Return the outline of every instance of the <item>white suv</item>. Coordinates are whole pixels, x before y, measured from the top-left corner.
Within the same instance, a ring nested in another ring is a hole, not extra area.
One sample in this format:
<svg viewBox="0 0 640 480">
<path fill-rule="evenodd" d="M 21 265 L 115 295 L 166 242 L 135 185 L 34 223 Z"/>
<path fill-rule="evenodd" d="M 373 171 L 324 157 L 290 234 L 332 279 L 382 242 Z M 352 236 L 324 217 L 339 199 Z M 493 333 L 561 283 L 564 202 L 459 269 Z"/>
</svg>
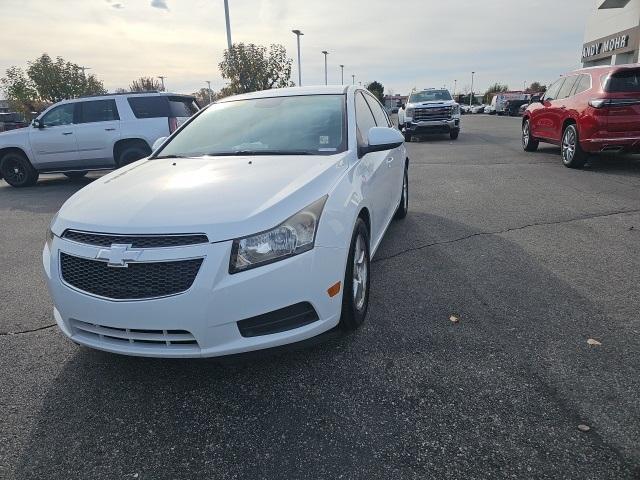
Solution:
<svg viewBox="0 0 640 480">
<path fill-rule="evenodd" d="M 0 176 L 13 187 L 25 187 L 36 183 L 40 173 L 63 173 L 72 179 L 86 175 L 87 171 L 117 168 L 149 155 L 156 140 L 171 134 L 187 119 L 199 110 L 194 97 L 170 93 L 144 92 L 95 96 L 62 101 L 48 108 L 33 121 L 30 127 L 0 133 Z"/>
</svg>

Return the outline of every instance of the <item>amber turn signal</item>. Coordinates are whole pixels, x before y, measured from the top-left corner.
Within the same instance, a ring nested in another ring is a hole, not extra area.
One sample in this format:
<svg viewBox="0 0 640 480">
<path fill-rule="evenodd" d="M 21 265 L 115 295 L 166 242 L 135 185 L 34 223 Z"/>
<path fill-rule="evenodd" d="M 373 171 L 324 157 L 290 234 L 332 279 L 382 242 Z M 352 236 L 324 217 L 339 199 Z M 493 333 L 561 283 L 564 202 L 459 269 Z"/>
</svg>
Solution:
<svg viewBox="0 0 640 480">
<path fill-rule="evenodd" d="M 327 291 L 328 295 L 332 298 L 337 295 L 340 291 L 341 287 L 341 283 L 340 281 L 329 287 Z"/>
</svg>

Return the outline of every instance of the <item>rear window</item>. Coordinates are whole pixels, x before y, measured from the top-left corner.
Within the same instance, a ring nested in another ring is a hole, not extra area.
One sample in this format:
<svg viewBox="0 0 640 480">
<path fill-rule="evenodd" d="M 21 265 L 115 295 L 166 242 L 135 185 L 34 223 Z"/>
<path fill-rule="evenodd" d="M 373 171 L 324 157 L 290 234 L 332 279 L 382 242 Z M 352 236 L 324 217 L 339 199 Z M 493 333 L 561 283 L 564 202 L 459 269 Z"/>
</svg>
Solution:
<svg viewBox="0 0 640 480">
<path fill-rule="evenodd" d="M 619 72 L 612 75 L 607 79 L 604 88 L 605 92 L 640 92 L 640 70 L 634 70 L 625 71 Z"/>
<path fill-rule="evenodd" d="M 146 97 L 131 97 L 127 99 L 136 118 L 148 118 L 169 117 L 169 109 L 167 97 L 161 96 L 148 96 Z"/>
<path fill-rule="evenodd" d="M 169 97 L 169 106 L 172 117 L 190 117 L 198 111 L 198 107 L 194 99 L 189 97 Z"/>
<path fill-rule="evenodd" d="M 79 123 L 88 123 L 110 121 L 119 120 L 119 116 L 118 114 L 115 100 L 111 99 L 107 100 L 98 100 L 81 102 L 79 103 L 80 113 Z"/>
</svg>

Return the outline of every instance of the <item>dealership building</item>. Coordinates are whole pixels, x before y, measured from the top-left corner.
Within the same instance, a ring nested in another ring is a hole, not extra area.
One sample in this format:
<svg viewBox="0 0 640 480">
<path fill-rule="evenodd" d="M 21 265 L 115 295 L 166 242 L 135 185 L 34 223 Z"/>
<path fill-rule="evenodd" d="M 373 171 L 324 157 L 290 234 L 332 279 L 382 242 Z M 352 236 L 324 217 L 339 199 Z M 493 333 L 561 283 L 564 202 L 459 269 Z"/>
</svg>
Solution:
<svg viewBox="0 0 640 480">
<path fill-rule="evenodd" d="M 639 62 L 640 38 L 640 0 L 592 0 L 594 4 L 593 11 L 587 22 L 584 42 L 582 50 L 582 63 L 584 67 L 604 65 L 616 65 Z"/>
</svg>

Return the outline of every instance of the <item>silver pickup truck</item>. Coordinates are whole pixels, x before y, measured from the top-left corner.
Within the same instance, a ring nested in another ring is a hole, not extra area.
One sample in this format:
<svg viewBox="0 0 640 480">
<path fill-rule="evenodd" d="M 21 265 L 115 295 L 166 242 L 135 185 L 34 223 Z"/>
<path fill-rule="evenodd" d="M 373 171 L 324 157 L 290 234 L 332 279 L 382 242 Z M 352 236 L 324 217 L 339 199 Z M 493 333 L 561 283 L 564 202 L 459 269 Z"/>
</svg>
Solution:
<svg viewBox="0 0 640 480">
<path fill-rule="evenodd" d="M 428 89 L 421 91 L 411 92 L 406 104 L 401 107 L 398 112 L 399 127 L 405 137 L 405 142 L 410 142 L 414 135 L 433 133 L 448 133 L 453 141 L 457 139 L 460 131 L 460 120 L 461 116 L 460 105 L 454 101 L 449 91 L 445 89 Z"/>
</svg>

